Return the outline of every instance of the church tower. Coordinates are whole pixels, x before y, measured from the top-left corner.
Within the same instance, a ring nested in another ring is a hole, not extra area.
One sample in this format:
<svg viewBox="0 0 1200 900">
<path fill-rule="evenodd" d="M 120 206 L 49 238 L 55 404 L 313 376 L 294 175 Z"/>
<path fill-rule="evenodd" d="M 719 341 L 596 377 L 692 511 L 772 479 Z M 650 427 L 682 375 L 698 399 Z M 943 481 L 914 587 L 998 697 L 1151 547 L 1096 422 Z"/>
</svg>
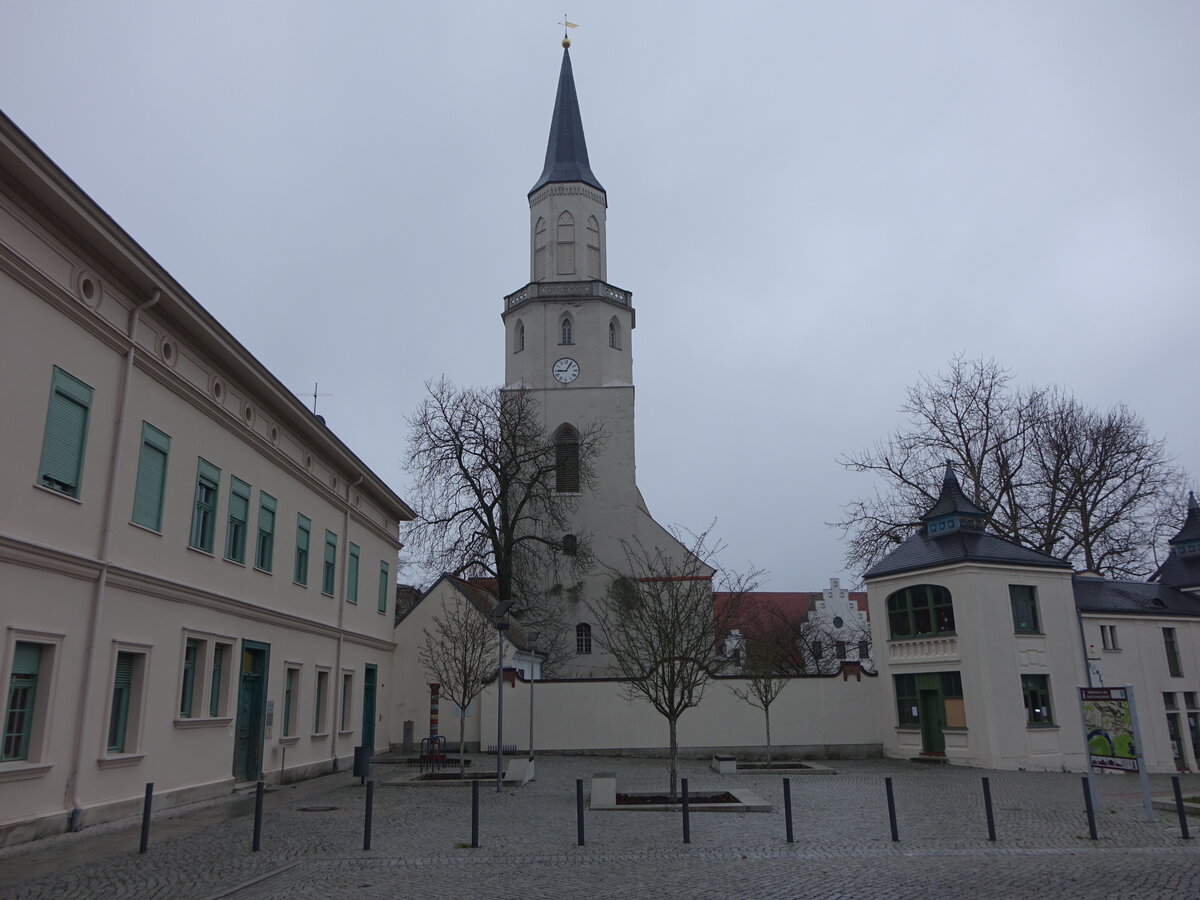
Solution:
<svg viewBox="0 0 1200 900">
<path fill-rule="evenodd" d="M 597 422 L 603 428 L 603 449 L 593 463 L 593 484 L 583 492 L 575 515 L 577 531 L 588 535 L 600 567 L 578 587 L 574 598 L 565 597 L 577 631 L 575 660 L 566 675 L 606 674 L 607 660 L 591 648 L 588 608 L 577 598 L 580 590 L 593 601 L 606 595 L 610 568 L 620 567 L 624 559 L 623 542 L 639 541 L 646 547 L 680 547 L 650 516 L 636 487 L 632 339 L 636 319 L 631 293 L 608 282 L 606 235 L 607 194 L 590 165 L 566 38 L 543 171 L 528 194 L 530 214 L 529 283 L 504 298 L 505 386 L 534 391 L 545 417 L 545 427 L 559 448 L 558 490 L 571 494 L 582 488 L 569 463 L 572 443 L 580 432 Z"/>
</svg>

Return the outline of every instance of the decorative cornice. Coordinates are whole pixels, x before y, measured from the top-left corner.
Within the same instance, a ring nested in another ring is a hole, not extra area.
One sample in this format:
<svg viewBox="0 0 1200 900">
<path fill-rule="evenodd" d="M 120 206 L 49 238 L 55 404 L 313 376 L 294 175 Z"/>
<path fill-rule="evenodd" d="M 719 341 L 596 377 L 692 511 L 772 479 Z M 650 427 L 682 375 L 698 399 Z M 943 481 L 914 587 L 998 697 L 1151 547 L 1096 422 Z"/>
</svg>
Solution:
<svg viewBox="0 0 1200 900">
<path fill-rule="evenodd" d="M 624 308 L 632 309 L 632 293 L 600 280 L 563 282 L 559 281 L 532 282 L 515 292 L 504 297 L 504 308 L 506 313 L 529 301 L 538 300 L 602 300 Z"/>
<path fill-rule="evenodd" d="M 529 202 L 531 209 L 539 202 L 549 196 L 580 196 L 607 207 L 606 194 L 582 183 L 572 182 L 570 183 L 555 183 L 547 185 L 529 197 Z"/>
</svg>

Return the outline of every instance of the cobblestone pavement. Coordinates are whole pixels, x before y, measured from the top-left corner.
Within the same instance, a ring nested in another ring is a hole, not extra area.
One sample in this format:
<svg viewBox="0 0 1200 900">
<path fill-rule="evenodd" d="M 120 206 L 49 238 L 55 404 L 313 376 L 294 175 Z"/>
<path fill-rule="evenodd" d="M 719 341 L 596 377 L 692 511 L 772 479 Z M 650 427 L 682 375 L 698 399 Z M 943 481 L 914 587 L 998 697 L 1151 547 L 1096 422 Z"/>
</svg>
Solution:
<svg viewBox="0 0 1200 900">
<path fill-rule="evenodd" d="M 536 783 L 495 792 L 494 780 L 481 785 L 480 848 L 470 849 L 470 789 L 463 786 L 416 788 L 384 784 L 405 769 L 378 764 L 372 851 L 362 851 L 364 788 L 346 772 L 270 791 L 266 800 L 261 853 L 251 853 L 252 805 L 244 798 L 169 811 L 153 821 L 150 852 L 137 855 L 138 822 L 127 820 L 0 851 L 0 897 L 10 900 L 57 897 L 154 898 L 458 897 L 480 892 L 499 897 L 754 897 L 1200 897 L 1200 820 L 1192 821 L 1198 839 L 1182 841 L 1174 814 L 1158 811 L 1156 824 L 1146 823 L 1136 778 L 1103 778 L 1097 841 L 1089 840 L 1079 775 L 996 772 L 878 760 L 830 763 L 840 774 L 791 776 L 797 842 L 785 843 L 781 776 L 719 776 L 698 760 L 680 766 L 693 791 L 734 786 L 751 790 L 775 805 L 771 813 L 693 813 L 690 844 L 683 845 L 679 812 L 585 812 L 586 847 L 576 845 L 575 780 L 599 771 L 616 771 L 619 791 L 664 788 L 666 764 L 660 760 L 542 756 Z M 991 778 L 998 841 L 987 841 L 980 776 Z M 890 841 L 883 777 L 894 779 L 900 842 Z M 1155 796 L 1170 795 L 1169 779 L 1154 777 Z M 1185 791 L 1200 794 L 1200 776 L 1185 776 Z M 477 757 L 475 765 L 486 773 L 494 760 Z"/>
</svg>

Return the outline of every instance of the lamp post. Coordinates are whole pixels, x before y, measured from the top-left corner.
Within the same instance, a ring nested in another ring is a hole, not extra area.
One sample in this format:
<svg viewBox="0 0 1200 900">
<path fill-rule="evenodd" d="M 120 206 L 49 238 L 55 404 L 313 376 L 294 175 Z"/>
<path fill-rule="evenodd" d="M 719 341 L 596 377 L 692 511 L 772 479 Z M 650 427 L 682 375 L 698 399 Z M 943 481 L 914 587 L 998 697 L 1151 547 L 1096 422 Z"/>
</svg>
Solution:
<svg viewBox="0 0 1200 900">
<path fill-rule="evenodd" d="M 536 678 L 535 668 L 536 662 L 536 646 L 540 633 L 535 630 L 529 630 L 527 634 L 530 653 L 530 663 L 529 667 L 530 679 L 529 720 L 529 764 L 532 769 L 534 757 L 534 682 Z M 532 770 L 529 775 L 532 777 Z"/>
<path fill-rule="evenodd" d="M 512 599 L 496 606 L 492 611 L 492 621 L 498 632 L 497 722 L 497 758 L 496 791 L 502 792 L 503 756 L 503 683 L 504 633 L 509 627 L 509 623 L 502 620 L 513 604 Z"/>
</svg>

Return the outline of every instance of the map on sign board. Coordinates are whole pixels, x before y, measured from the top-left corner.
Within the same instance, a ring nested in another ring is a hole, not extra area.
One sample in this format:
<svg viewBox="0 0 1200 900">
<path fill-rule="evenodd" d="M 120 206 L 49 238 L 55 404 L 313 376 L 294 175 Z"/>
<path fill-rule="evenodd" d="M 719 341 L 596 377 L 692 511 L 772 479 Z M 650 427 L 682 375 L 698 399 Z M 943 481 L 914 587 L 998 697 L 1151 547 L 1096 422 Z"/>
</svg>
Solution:
<svg viewBox="0 0 1200 900">
<path fill-rule="evenodd" d="M 1136 742 L 1127 688 L 1080 688 L 1080 692 L 1090 763 L 1093 767 L 1135 773 L 1139 770 Z"/>
</svg>

